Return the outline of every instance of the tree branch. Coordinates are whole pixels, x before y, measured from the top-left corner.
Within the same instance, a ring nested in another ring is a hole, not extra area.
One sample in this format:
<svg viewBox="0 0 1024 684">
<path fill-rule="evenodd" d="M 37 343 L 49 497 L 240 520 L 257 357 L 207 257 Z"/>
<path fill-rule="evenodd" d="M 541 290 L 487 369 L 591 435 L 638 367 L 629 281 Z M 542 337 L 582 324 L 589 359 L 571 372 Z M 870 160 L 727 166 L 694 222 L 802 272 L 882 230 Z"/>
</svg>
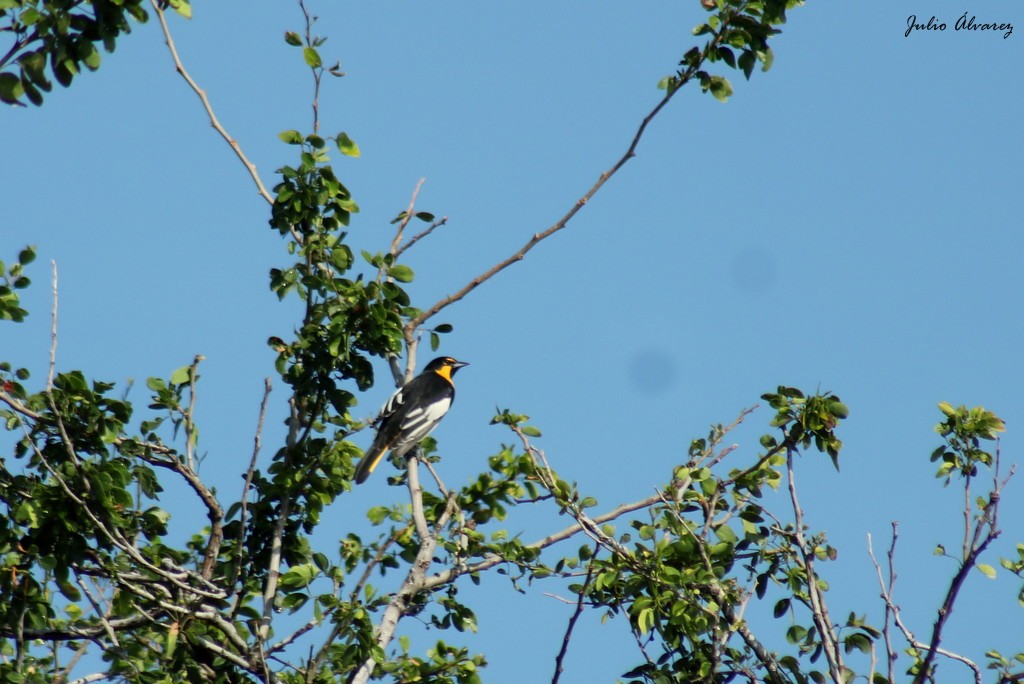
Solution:
<svg viewBox="0 0 1024 684">
<path fill-rule="evenodd" d="M 270 204 L 274 204 L 274 197 L 268 192 L 261 179 L 254 164 L 248 158 L 237 141 L 226 130 L 219 121 L 205 92 L 193 79 L 185 68 L 179 56 L 168 26 L 164 12 L 156 0 L 150 0 L 157 16 L 167 45 L 174 63 L 176 70 L 200 99 L 213 127 L 221 137 L 225 140 L 248 171 L 257 188 L 258 193 Z M 292 232 L 300 244 L 299 236 Z"/>
<path fill-rule="evenodd" d="M 420 542 L 420 547 L 399 590 L 393 595 L 385 610 L 376 634 L 377 645 L 381 650 L 385 650 L 393 637 L 399 621 L 415 596 L 420 592 L 430 588 L 426 580 L 426 572 L 432 563 L 437 540 L 430 532 L 425 520 L 415 520 Z M 418 474 L 418 458 L 413 457 L 408 460 L 407 470 L 410 494 L 413 498 L 413 510 L 417 507 L 416 499 L 422 496 Z M 370 656 L 358 669 L 351 680 L 351 684 L 366 684 L 375 669 L 376 662 Z M 422 500 L 418 505 L 422 516 Z"/>
<path fill-rule="evenodd" d="M 804 528 L 803 513 L 798 500 L 793 469 L 793 452 L 789 449 L 787 456 L 788 487 L 795 518 L 793 535 L 806 571 L 806 580 L 813 621 L 818 629 L 833 681 L 837 684 L 844 684 L 844 672 L 845 668 L 838 642 L 824 599 L 819 588 L 817 576 L 814 570 L 814 549 L 808 549 L 803 532 Z"/>
<path fill-rule="evenodd" d="M 935 657 L 940 651 L 939 645 L 941 641 L 944 627 L 952 612 L 957 598 L 968 575 L 976 565 L 980 557 L 988 547 L 1002 533 L 997 527 L 998 508 L 1003 484 L 998 480 L 1000 452 L 997 446 L 994 462 L 994 483 L 987 502 L 975 524 L 974 535 L 968 535 L 971 540 L 958 570 L 952 579 L 933 627 L 931 639 L 919 670 L 913 680 L 914 684 L 921 684 L 930 676 Z M 975 668 L 975 664 L 960 655 L 955 658 Z M 967 502 L 968 528 L 971 503 L 969 497 Z M 966 490 L 969 486 L 969 477 L 965 485 Z M 946 653 L 941 653 L 949 657 L 953 657 Z"/>
<path fill-rule="evenodd" d="M 52 390 L 55 372 L 57 343 L 58 297 L 58 275 L 56 261 L 51 259 L 52 279 L 52 298 L 51 335 L 51 341 L 48 373 L 46 385 L 46 391 Z"/>
<path fill-rule="evenodd" d="M 898 522 L 894 521 L 891 523 L 892 529 L 892 540 L 888 553 L 888 582 L 883 579 L 882 570 L 874 554 L 871 533 L 867 535 L 868 550 L 869 556 L 876 570 L 882 597 L 885 605 L 884 611 L 883 636 L 886 652 L 888 681 L 895 682 L 895 666 L 898 656 L 894 650 L 892 644 L 890 626 L 893 620 L 894 607 L 891 601 L 891 593 L 897 577 L 893 560 L 898 532 Z M 870 682 L 874 677 L 869 677 Z"/>
<path fill-rule="evenodd" d="M 420 178 L 412 193 L 409 203 L 404 215 L 399 224 L 389 249 L 389 252 L 396 260 L 399 253 L 399 247 L 404 231 L 414 214 L 415 203 L 419 192 L 425 182 L 425 178 Z"/>
<path fill-rule="evenodd" d="M 552 680 L 552 684 L 558 684 L 560 678 L 563 671 L 563 664 L 572 635 L 576 623 L 583 611 L 585 603 L 585 597 L 593 576 L 595 566 L 592 561 L 588 566 L 587 574 L 583 584 L 579 591 L 575 609 L 568 622 L 560 650 L 555 659 L 555 671 Z M 596 555 L 597 549 L 595 548 L 594 555 Z"/>
<path fill-rule="evenodd" d="M 536 233 L 517 251 L 471 280 L 456 292 L 440 300 L 407 323 L 404 329 L 406 343 L 412 340 L 416 329 L 446 307 L 462 299 L 479 286 L 513 264 L 523 259 L 537 244 L 563 229 L 606 183 L 633 157 L 650 123 L 682 88 L 694 77 L 711 52 L 717 50 L 732 17 L 727 17 L 713 37 L 705 46 L 698 60 L 692 64 L 680 75 L 675 87 L 667 89 L 666 93 L 640 123 L 626 151 L 610 168 L 601 174 L 595 182 L 560 219 L 543 231 Z"/>
<path fill-rule="evenodd" d="M 264 384 L 264 393 L 261 401 L 256 431 L 254 438 L 253 453 L 246 474 L 240 501 L 239 533 L 236 543 L 235 565 L 230 583 L 224 588 L 233 593 L 235 584 L 239 580 L 243 558 L 243 551 L 248 509 L 248 497 L 255 474 L 256 466 L 262 443 L 262 434 L 268 402 L 272 387 L 270 379 L 266 378 Z M 235 607 L 232 611 L 233 615 L 241 603 L 241 593 L 236 598 Z"/>
</svg>

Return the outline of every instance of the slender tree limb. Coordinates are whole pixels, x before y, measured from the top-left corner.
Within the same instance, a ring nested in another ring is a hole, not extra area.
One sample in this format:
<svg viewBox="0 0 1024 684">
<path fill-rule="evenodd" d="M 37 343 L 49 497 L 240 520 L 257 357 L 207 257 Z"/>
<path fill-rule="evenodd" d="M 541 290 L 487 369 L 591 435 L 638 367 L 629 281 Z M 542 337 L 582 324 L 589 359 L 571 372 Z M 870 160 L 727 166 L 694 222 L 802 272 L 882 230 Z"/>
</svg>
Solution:
<svg viewBox="0 0 1024 684">
<path fill-rule="evenodd" d="M 636 154 L 636 149 L 649 124 L 668 103 L 679 89 L 668 92 L 648 114 L 641 123 L 626 151 L 613 166 L 601 174 L 588 191 L 576 201 L 572 207 L 557 221 L 545 230 L 534 234 L 519 250 L 480 274 L 454 293 L 438 301 L 407 323 L 405 328 L 406 340 L 410 339 L 417 328 L 446 307 L 462 299 L 476 288 L 513 264 L 523 260 L 527 254 L 542 241 L 563 229 L 603 186 L 611 178 Z"/>
<path fill-rule="evenodd" d="M 282 544 L 285 527 L 290 513 L 291 498 L 286 496 L 281 499 L 278 517 L 271 540 L 270 557 L 268 561 L 267 576 L 263 596 L 263 614 L 259 634 L 259 640 L 264 643 L 269 637 L 282 558 Z M 290 409 L 289 431 L 286 440 L 286 460 L 290 460 L 291 451 L 296 445 L 301 423 L 295 397 L 289 401 Z"/>
<path fill-rule="evenodd" d="M 794 523 L 794 537 L 797 543 L 799 552 L 805 566 L 808 595 L 811 605 L 812 619 L 817 627 L 834 684 L 844 684 L 844 665 L 841 650 L 823 597 L 820 590 L 814 566 L 815 561 L 813 549 L 808 549 L 803 532 L 804 528 L 803 513 L 798 500 L 793 469 L 793 453 L 790 449 L 787 453 L 787 471 L 788 487 L 795 518 Z"/>
<path fill-rule="evenodd" d="M 318 135 L 319 129 L 319 98 L 323 68 L 320 67 L 310 66 L 314 81 L 314 91 L 311 105 L 313 120 L 313 133 Z M 303 14 L 305 22 L 305 33 L 306 45 L 310 47 L 314 47 L 314 42 L 312 34 L 312 27 L 317 17 L 312 17 L 305 5 L 304 0 L 299 0 L 298 4 Z"/>
<path fill-rule="evenodd" d="M 110 641 L 115 647 L 120 648 L 120 644 L 115 631 L 108 620 L 109 614 L 109 609 L 103 609 L 100 605 L 98 600 L 82 579 L 80 575 L 76 572 L 75 577 L 76 582 L 87 598 L 101 624 L 104 628 L 106 634 Z"/>
<path fill-rule="evenodd" d="M 80 677 L 68 683 L 70 684 L 90 684 L 93 682 L 97 682 L 112 678 L 113 675 L 111 675 L 104 673 L 96 673 Z"/>
<path fill-rule="evenodd" d="M 196 385 L 199 363 L 206 358 L 198 353 L 194 358 L 193 362 L 190 368 L 189 379 L 189 405 L 183 416 L 185 425 L 186 443 L 186 464 L 192 471 L 196 470 L 194 455 L 195 444 L 197 440 L 194 416 L 195 407 L 197 399 Z"/>
<path fill-rule="evenodd" d="M 261 401 L 256 429 L 254 437 L 253 453 L 246 472 L 240 500 L 240 519 L 239 532 L 236 542 L 235 564 L 230 582 L 225 588 L 232 592 L 240 576 L 243 558 L 243 551 L 248 511 L 248 498 L 254 477 L 259 454 L 262 446 L 262 435 L 269 398 L 272 388 L 271 380 L 267 377 L 264 382 L 264 393 Z M 240 592 L 236 595 L 232 615 L 234 615 L 241 604 L 242 596 Z"/>
<path fill-rule="evenodd" d="M 884 604 L 883 638 L 886 654 L 888 681 L 895 682 L 895 666 L 898 656 L 893 648 L 891 636 L 891 627 L 893 619 L 893 605 L 890 597 L 897 577 L 893 561 L 898 531 L 898 522 L 892 521 L 892 540 L 888 553 L 888 580 L 883 578 L 882 569 L 874 554 L 871 534 L 867 534 L 867 543 L 869 556 L 875 568 Z M 871 672 L 868 681 L 872 681 L 874 672 Z"/>
<path fill-rule="evenodd" d="M 592 562 L 588 567 L 587 573 L 583 584 L 579 591 L 575 609 L 569 619 L 559 652 L 556 657 L 555 662 L 555 669 L 551 684 L 558 684 L 559 680 L 564 669 L 563 665 L 576 623 L 583 611 L 585 604 L 585 597 L 593 576 L 595 566 Z M 596 556 L 597 550 L 595 547 L 594 553 Z"/>
<path fill-rule="evenodd" d="M 930 675 L 936 655 L 940 654 L 940 645 L 944 628 L 953 610 L 956 601 L 969 573 L 974 569 L 980 557 L 1001 532 L 997 526 L 998 510 L 1002 487 L 1005 483 L 998 480 L 1000 452 L 997 445 L 994 468 L 995 472 L 993 488 L 989 494 L 987 502 L 975 524 L 974 533 L 967 535 L 971 541 L 965 550 L 967 552 L 952 580 L 939 610 L 934 624 L 930 641 L 918 672 L 913 680 L 914 684 L 922 684 Z M 955 659 L 975 667 L 968 659 L 958 655 Z M 969 499 L 966 504 L 969 517 L 971 503 Z M 970 485 L 968 477 L 965 489 Z M 947 652 L 941 654 L 952 658 Z"/>
<path fill-rule="evenodd" d="M 363 572 L 350 594 L 350 602 L 356 604 L 373 571 L 380 563 L 389 548 L 408 531 L 415 526 L 411 521 L 404 528 L 393 532 L 390 536 L 377 550 L 373 558 L 367 564 Z M 307 666 L 306 679 L 307 684 L 311 684 L 320 670 L 327 655 L 329 648 L 348 626 L 348 621 L 337 621 L 316 654 Z"/>
<path fill-rule="evenodd" d="M 6 404 L 17 413 L 36 422 L 42 420 L 43 416 L 27 407 L 18 400 L 0 388 L 0 401 Z"/>
<path fill-rule="evenodd" d="M 396 259 L 402 255 L 406 251 L 422 239 L 430 235 L 435 230 L 447 224 L 449 218 L 445 216 L 440 219 L 434 221 L 428 228 L 412 237 L 406 243 L 399 247 L 395 254 Z"/>
<path fill-rule="evenodd" d="M 463 567 L 451 568 L 425 578 L 424 589 L 431 589 L 450 583 L 463 574 L 472 574 L 484 571 L 502 563 L 506 562 L 505 558 L 493 553 L 477 563 Z M 656 495 L 628 504 L 623 504 L 603 515 L 592 518 L 592 522 L 597 525 L 602 525 L 630 512 L 650 507 L 660 501 L 660 495 Z M 541 550 L 572 537 L 586 530 L 584 525 L 578 522 L 559 531 L 529 544 L 525 548 Z"/>
<path fill-rule="evenodd" d="M 156 457 L 145 453 L 139 453 L 138 458 L 154 466 L 170 470 L 180 475 L 197 495 L 207 509 L 207 516 L 211 524 L 210 536 L 205 550 L 201 573 L 204 580 L 210 580 L 223 535 L 223 520 L 224 512 L 222 507 L 213 493 L 203 482 L 196 472 L 183 462 L 175 455 L 165 459 Z"/>
<path fill-rule="evenodd" d="M 250 161 L 237 141 L 227 131 L 219 121 L 214 111 L 206 93 L 194 80 L 184 66 L 177 51 L 175 43 L 171 35 L 164 11 L 156 0 L 150 0 L 157 16 L 176 70 L 200 99 L 212 126 L 231 148 L 247 170 L 257 188 L 258 194 L 270 204 L 274 204 L 274 198 L 266 189 L 257 171 L 255 164 Z M 302 244 L 300 237 L 293 229 L 292 233 L 298 243 Z"/>
<path fill-rule="evenodd" d="M 399 590 L 394 594 L 384 611 L 376 635 L 376 641 L 379 648 L 385 650 L 393 637 L 399 621 L 409 606 L 412 599 L 420 592 L 429 588 L 426 582 L 426 572 L 432 564 L 437 540 L 430 532 L 425 520 L 416 522 L 417 530 L 420 537 L 420 547 Z M 372 658 L 368 658 L 356 671 L 351 680 L 351 684 L 366 684 L 375 669 L 376 663 Z M 418 458 L 410 458 L 408 462 L 408 474 L 410 494 L 415 498 L 421 493 L 418 483 Z M 414 500 L 413 505 L 415 510 L 416 504 Z M 422 510 L 422 502 L 419 505 Z"/>
<path fill-rule="evenodd" d="M 696 74 L 703 65 L 712 51 L 716 51 L 734 15 L 725 19 L 713 37 L 705 46 L 698 60 L 679 75 L 676 87 L 668 89 L 665 94 L 640 123 L 627 149 L 611 167 L 602 173 L 594 183 L 560 219 L 543 231 L 534 234 L 519 250 L 474 278 L 454 293 L 443 298 L 408 322 L 403 330 L 407 343 L 413 339 L 416 329 L 447 306 L 459 301 L 479 286 L 510 266 L 524 259 L 527 253 L 544 240 L 565 228 L 574 217 L 625 164 L 636 155 L 636 151 L 649 125 L 671 100 Z"/>
<path fill-rule="evenodd" d="M 412 193 L 408 206 L 403 217 L 399 223 L 388 252 L 396 259 L 399 253 L 399 248 L 403 235 L 405 229 L 414 215 L 416 200 L 426 178 L 420 178 Z"/>
<path fill-rule="evenodd" d="M 56 260 L 51 260 L 52 280 L 52 302 L 51 329 L 51 341 L 49 359 L 49 365 L 46 386 L 48 392 L 52 389 L 56 363 L 57 335 L 58 307 L 58 274 Z"/>
<path fill-rule="evenodd" d="M 70 625 L 59 628 L 29 628 L 23 630 L 24 638 L 31 640 L 50 641 L 68 641 L 84 639 L 93 639 L 105 635 L 108 626 L 118 632 L 125 632 L 149 623 L 150 621 L 147 617 L 140 615 L 125 618 L 109 619 L 107 625 L 97 623 L 88 626 L 76 625 Z M 7 638 L 15 638 L 15 630 L 8 626 L 0 626 L 0 636 Z"/>
<path fill-rule="evenodd" d="M 423 492 L 419 477 L 419 471 L 418 466 L 420 462 L 419 454 L 421 449 L 417 446 L 407 459 L 407 485 L 409 490 L 413 520 L 420 540 L 421 545 L 433 537 L 426 519 L 422 500 Z"/>
</svg>

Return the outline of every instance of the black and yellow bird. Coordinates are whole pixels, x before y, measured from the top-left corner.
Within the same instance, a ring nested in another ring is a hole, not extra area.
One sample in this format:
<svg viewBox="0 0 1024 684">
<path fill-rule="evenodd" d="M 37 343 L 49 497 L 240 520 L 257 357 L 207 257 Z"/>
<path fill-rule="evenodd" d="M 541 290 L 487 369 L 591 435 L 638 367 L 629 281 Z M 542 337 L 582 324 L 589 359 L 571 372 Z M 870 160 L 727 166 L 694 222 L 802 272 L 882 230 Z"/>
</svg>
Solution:
<svg viewBox="0 0 1024 684">
<path fill-rule="evenodd" d="M 439 357 L 427 364 L 422 373 L 397 391 L 384 405 L 377 419 L 378 425 L 375 439 L 357 466 L 355 473 L 355 482 L 360 485 L 368 478 L 386 452 L 390 451 L 399 456 L 408 453 L 424 438 L 430 434 L 448 411 L 456 394 L 452 378 L 459 369 L 469 364 L 450 357 Z"/>
</svg>

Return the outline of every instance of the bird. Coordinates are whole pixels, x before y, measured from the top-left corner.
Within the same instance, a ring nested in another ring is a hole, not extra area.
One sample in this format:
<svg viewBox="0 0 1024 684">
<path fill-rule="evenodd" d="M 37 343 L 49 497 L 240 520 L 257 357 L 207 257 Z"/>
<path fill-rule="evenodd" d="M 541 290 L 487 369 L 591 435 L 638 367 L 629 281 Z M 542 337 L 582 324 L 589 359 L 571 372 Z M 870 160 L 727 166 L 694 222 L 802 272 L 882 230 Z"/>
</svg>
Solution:
<svg viewBox="0 0 1024 684">
<path fill-rule="evenodd" d="M 431 433 L 448 411 L 454 399 L 455 391 L 453 376 L 461 368 L 470 364 L 446 356 L 434 359 L 426 365 L 422 373 L 396 391 L 384 405 L 376 421 L 378 425 L 375 438 L 356 468 L 354 479 L 357 484 L 362 484 L 374 470 L 386 452 L 401 456 L 412 450 L 420 441 Z"/>
</svg>

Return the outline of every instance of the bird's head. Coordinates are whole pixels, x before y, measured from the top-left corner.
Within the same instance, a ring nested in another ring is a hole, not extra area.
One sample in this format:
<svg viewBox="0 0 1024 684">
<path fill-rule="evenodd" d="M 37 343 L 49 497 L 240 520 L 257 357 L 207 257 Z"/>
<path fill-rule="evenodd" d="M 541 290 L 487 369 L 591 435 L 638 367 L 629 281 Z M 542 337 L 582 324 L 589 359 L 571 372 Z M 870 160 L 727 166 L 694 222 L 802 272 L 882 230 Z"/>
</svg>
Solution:
<svg viewBox="0 0 1024 684">
<path fill-rule="evenodd" d="M 424 372 L 434 372 L 449 380 L 457 370 L 470 364 L 466 362 L 459 361 L 451 357 L 446 356 L 434 359 L 425 367 Z"/>
</svg>

